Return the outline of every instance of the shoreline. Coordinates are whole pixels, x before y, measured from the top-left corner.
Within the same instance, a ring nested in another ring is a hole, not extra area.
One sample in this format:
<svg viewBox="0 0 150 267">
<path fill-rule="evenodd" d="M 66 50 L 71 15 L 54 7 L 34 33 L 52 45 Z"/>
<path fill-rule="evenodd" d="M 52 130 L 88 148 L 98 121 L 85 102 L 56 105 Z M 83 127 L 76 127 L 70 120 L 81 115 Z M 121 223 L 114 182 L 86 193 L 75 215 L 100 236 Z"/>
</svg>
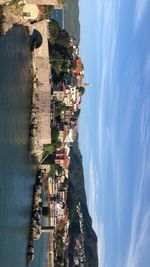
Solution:
<svg viewBox="0 0 150 267">
<path fill-rule="evenodd" d="M 0 37 L 4 35 L 3 24 L 4 20 L 3 7 L 4 6 L 0 5 Z"/>
<path fill-rule="evenodd" d="M 34 247 L 33 228 L 33 224 L 35 228 L 34 214 L 34 210 L 36 205 L 35 198 L 35 187 L 39 185 L 38 175 L 42 172 L 42 178 L 46 175 L 43 169 L 41 164 L 43 152 L 43 145 L 40 144 L 40 127 L 39 116 L 40 118 L 39 109 L 39 91 L 37 70 L 36 61 L 36 51 L 31 52 L 31 60 L 30 71 L 31 79 L 29 83 L 29 90 L 31 90 L 31 105 L 29 113 L 29 143 L 28 148 L 29 154 L 34 163 L 36 167 L 35 182 L 33 188 L 33 194 L 31 206 L 31 213 L 29 221 L 29 229 L 27 238 L 26 255 L 26 265 L 27 265 L 34 260 Z M 5 15 L 0 22 L 0 35 L 4 36 L 10 29 L 16 26 L 20 26 L 25 27 L 29 36 L 32 34 L 33 28 L 31 24 L 31 28 L 27 23 L 15 23 L 11 25 L 8 21 L 5 20 Z M 51 236 L 48 239 L 47 248 L 51 248 L 51 252 L 47 249 L 46 255 L 54 265 L 54 260 L 52 256 L 53 245 L 51 244 L 53 240 Z M 41 230 L 41 222 L 38 222 L 39 229 L 39 235 L 37 239 L 40 238 Z M 6 6 L 0 5 L 0 11 L 3 15 L 3 9 Z M 40 182 L 42 185 L 42 180 L 41 178 Z M 49 83 L 50 89 L 51 91 L 51 86 Z M 41 193 L 41 199 L 42 197 L 42 191 Z M 48 265 L 50 265 L 48 259 Z M 41 204 L 40 211 L 42 207 Z M 51 72 L 51 66 L 50 69 Z"/>
<path fill-rule="evenodd" d="M 36 70 L 33 57 L 33 53 L 32 55 L 32 97 L 31 102 L 30 121 L 30 128 L 29 147 L 29 151 L 31 155 L 35 161 L 38 168 L 41 168 L 41 163 L 43 150 L 39 143 L 39 135 L 38 137 L 39 131 L 39 92 L 37 84 Z"/>
</svg>

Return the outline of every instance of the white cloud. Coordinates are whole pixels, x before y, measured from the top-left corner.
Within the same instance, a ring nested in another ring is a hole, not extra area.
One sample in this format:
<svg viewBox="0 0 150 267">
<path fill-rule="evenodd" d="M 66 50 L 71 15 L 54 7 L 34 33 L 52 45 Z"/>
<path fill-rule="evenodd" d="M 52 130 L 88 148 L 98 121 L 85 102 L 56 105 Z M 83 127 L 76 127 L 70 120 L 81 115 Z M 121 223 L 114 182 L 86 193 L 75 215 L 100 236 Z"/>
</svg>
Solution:
<svg viewBox="0 0 150 267">
<path fill-rule="evenodd" d="M 144 263 L 145 259 L 143 256 L 143 253 L 147 245 L 149 248 L 150 242 L 149 236 L 150 226 L 150 211 L 147 211 L 147 212 L 144 217 L 143 220 L 141 227 L 140 232 L 137 232 L 137 221 L 140 215 L 140 211 L 137 209 L 136 217 L 134 218 L 133 225 L 132 229 L 131 240 L 128 257 L 124 267 L 136 267 L 141 266 L 141 262 L 143 261 Z M 145 267 L 149 266 L 150 265 L 145 265 Z"/>
<path fill-rule="evenodd" d="M 97 226 L 97 219 L 96 202 L 96 198 L 97 190 L 96 190 L 98 187 L 98 179 L 97 172 L 95 168 L 94 163 L 93 157 L 92 155 L 90 160 L 89 167 L 89 177 L 90 181 L 89 196 L 89 211 L 93 219 L 93 226 Z"/>
<path fill-rule="evenodd" d="M 98 56 L 99 60 L 98 64 L 98 68 L 102 73 L 102 77 L 103 75 L 103 71 L 105 72 L 107 69 L 107 80 L 109 79 L 111 84 L 112 75 L 112 71 L 113 72 L 116 60 L 117 45 L 118 35 L 119 18 L 120 4 L 120 0 L 116 1 L 112 0 L 107 0 L 105 1 L 101 1 L 101 4 L 98 5 L 99 15 L 98 20 L 99 20 L 98 24 L 98 28 L 101 29 L 98 34 L 97 37 L 98 48 L 97 48 L 99 51 Z M 99 75 L 98 77 L 98 83 L 99 81 Z"/>
<path fill-rule="evenodd" d="M 145 82 L 148 82 L 149 84 L 150 76 L 150 52 L 147 56 L 144 69 L 144 74 Z"/>
<path fill-rule="evenodd" d="M 103 226 L 102 222 L 101 224 L 99 223 L 98 238 L 98 249 L 99 263 L 99 267 L 100 267 L 104 266 L 104 262 L 105 248 L 104 232 Z"/>
<path fill-rule="evenodd" d="M 137 31 L 142 21 L 145 14 L 145 12 L 149 3 L 149 0 L 137 0 L 136 3 L 135 13 L 134 28 L 135 32 Z"/>
<path fill-rule="evenodd" d="M 143 266 L 145 267 L 149 266 L 149 262 L 146 264 L 143 263 L 148 256 L 149 258 L 149 253 L 146 252 L 146 248 L 149 248 L 150 244 L 149 232 L 150 230 L 150 207 L 148 206 L 143 207 L 143 200 L 145 193 L 146 192 L 145 187 L 147 187 L 146 182 L 146 174 L 147 172 L 149 176 L 149 170 L 150 168 L 149 163 L 147 160 L 147 154 L 149 150 L 148 145 L 148 140 L 146 136 L 145 141 L 143 139 L 143 146 L 144 148 L 142 157 L 143 159 L 138 171 L 139 176 L 140 177 L 136 179 L 140 181 L 139 182 L 135 191 L 135 195 L 133 207 L 133 213 L 132 220 L 131 233 L 128 252 L 126 262 L 124 266 L 125 267 L 139 267 Z M 145 255 L 143 254 L 146 253 Z"/>
<path fill-rule="evenodd" d="M 99 23 L 101 30 L 97 38 L 98 48 L 98 61 L 97 70 L 98 68 L 97 82 L 99 89 L 100 94 L 99 99 L 99 143 L 101 154 L 103 147 L 103 139 L 104 135 L 103 131 L 104 125 L 104 118 L 103 114 L 106 106 L 105 91 L 109 92 L 109 97 L 111 100 L 114 93 L 113 87 L 117 84 L 116 76 L 117 66 L 118 40 L 119 18 L 120 4 L 120 0 L 116 1 L 112 0 L 107 0 L 105 1 L 100 1 L 99 8 L 101 16 L 99 18 Z"/>
</svg>

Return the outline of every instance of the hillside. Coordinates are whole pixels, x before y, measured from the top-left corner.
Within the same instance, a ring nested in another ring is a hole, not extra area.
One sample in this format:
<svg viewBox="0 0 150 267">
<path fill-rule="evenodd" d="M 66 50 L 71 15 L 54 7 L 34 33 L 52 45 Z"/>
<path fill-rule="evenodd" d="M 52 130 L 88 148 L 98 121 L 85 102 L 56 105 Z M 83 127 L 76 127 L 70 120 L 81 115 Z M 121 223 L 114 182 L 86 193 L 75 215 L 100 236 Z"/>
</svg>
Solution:
<svg viewBox="0 0 150 267">
<path fill-rule="evenodd" d="M 64 28 L 68 31 L 70 36 L 74 37 L 76 40 L 77 44 L 79 44 L 80 40 L 80 31 L 79 14 L 79 0 L 65 0 L 64 13 Z"/>
<path fill-rule="evenodd" d="M 83 224 L 82 228 L 83 232 L 80 239 L 84 240 L 85 261 L 83 266 L 90 267 L 98 267 L 97 242 L 97 237 L 92 227 L 92 221 L 88 211 L 85 191 L 84 176 L 83 174 L 82 157 L 78 147 L 78 142 L 76 142 L 71 148 L 70 156 L 71 160 L 69 171 L 69 177 L 68 200 L 67 202 L 69 210 L 70 227 L 69 229 L 70 241 L 68 253 L 69 257 L 70 267 L 74 266 L 74 261 L 76 253 L 75 249 L 76 243 L 77 238 L 78 240 L 81 233 L 80 224 L 77 209 L 78 204 L 80 203 L 80 212 L 83 217 Z"/>
</svg>

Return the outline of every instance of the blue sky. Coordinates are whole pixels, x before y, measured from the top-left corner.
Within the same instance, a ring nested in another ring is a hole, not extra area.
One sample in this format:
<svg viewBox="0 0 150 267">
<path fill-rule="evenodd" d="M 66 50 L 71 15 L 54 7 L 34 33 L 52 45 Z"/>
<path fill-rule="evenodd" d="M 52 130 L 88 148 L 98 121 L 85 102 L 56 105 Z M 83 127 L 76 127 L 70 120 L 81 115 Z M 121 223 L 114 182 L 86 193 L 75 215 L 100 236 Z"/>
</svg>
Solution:
<svg viewBox="0 0 150 267">
<path fill-rule="evenodd" d="M 150 82 L 150 4 L 149 0 L 97 0 L 92 1 L 88 0 L 80 0 L 80 13 L 81 33 L 80 54 L 83 59 L 85 68 L 85 81 L 94 83 L 94 88 L 87 88 L 85 95 L 82 102 L 82 109 L 79 126 L 80 140 L 80 146 L 83 157 L 83 161 L 88 202 L 90 213 L 93 219 L 93 226 L 96 231 L 98 239 L 99 267 L 149 267 L 150 259 L 150 255 L 149 251 L 150 245 L 150 180 L 149 176 L 150 172 L 150 90 L 149 86 Z"/>
</svg>

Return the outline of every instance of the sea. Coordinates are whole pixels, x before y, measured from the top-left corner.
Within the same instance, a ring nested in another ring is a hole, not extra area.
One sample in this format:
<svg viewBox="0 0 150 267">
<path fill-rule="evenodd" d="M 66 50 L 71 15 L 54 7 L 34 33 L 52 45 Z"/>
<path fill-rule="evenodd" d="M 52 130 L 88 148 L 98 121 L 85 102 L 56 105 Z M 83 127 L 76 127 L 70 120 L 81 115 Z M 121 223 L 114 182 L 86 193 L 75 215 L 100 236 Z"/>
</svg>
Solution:
<svg viewBox="0 0 150 267">
<path fill-rule="evenodd" d="M 53 9 L 51 12 L 51 17 L 50 18 L 57 21 L 60 27 L 60 28 L 64 28 L 64 11 L 61 9 Z"/>
<path fill-rule="evenodd" d="M 10 30 L 4 37 L 0 37 L 0 267 L 24 267 L 26 262 L 26 250 L 29 232 L 30 217 L 31 211 L 33 186 L 35 182 L 35 175 L 36 169 L 30 157 L 28 143 L 29 145 L 29 129 L 31 97 L 32 92 L 31 83 L 32 79 L 31 74 L 31 57 L 29 41 L 29 37 L 26 29 L 20 25 Z M 29 265 L 32 267 L 38 267 L 45 266 L 45 258 L 47 242 L 47 238 L 45 234 L 37 241 L 35 241 L 35 260 Z"/>
</svg>

